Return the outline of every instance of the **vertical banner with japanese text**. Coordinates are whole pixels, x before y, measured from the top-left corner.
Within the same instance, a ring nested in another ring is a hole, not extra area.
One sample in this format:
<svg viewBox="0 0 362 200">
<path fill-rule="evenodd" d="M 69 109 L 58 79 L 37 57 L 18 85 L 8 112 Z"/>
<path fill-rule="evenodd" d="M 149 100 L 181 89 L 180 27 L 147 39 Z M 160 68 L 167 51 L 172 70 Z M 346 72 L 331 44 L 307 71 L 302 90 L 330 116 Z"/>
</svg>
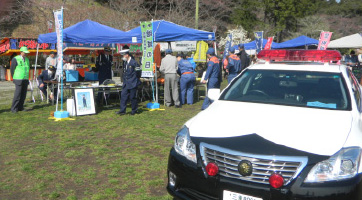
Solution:
<svg viewBox="0 0 362 200">
<path fill-rule="evenodd" d="M 55 22 L 55 26 L 57 38 L 57 64 L 58 62 L 57 70 L 57 74 L 61 76 L 63 76 L 62 70 L 63 62 L 63 11 L 61 10 L 59 10 L 54 12 Z"/>
<path fill-rule="evenodd" d="M 229 54 L 229 49 L 231 48 L 232 42 L 232 34 L 229 34 L 227 40 L 225 44 L 225 47 L 223 57 L 223 62 Z"/>
<path fill-rule="evenodd" d="M 142 59 L 142 77 L 153 77 L 153 24 L 150 20 L 146 22 L 141 22 L 142 42 L 142 50 L 143 54 Z"/>
<path fill-rule="evenodd" d="M 258 53 L 262 50 L 263 44 L 263 31 L 257 31 L 259 32 L 254 32 L 256 47 L 256 52 Z"/>
<path fill-rule="evenodd" d="M 273 39 L 273 37 L 268 37 L 268 39 L 264 49 L 266 50 L 270 50 L 272 45 Z"/>
<path fill-rule="evenodd" d="M 316 49 L 321 50 L 326 50 L 330 41 L 332 34 L 332 32 L 323 32 L 325 31 L 321 32 L 319 41 L 318 48 Z"/>
</svg>

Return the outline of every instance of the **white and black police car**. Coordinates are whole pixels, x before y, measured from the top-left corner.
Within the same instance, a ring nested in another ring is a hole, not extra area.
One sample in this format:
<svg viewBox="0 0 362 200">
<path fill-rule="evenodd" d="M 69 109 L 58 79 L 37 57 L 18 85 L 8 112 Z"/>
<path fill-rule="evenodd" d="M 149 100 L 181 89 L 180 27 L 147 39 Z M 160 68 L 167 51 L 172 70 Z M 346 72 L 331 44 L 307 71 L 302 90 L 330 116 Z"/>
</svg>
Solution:
<svg viewBox="0 0 362 200">
<path fill-rule="evenodd" d="M 230 83 L 211 106 L 189 120 L 177 134 L 174 146 L 171 150 L 168 163 L 168 181 L 167 190 L 175 199 L 220 200 L 300 200 L 304 199 L 331 200 L 362 200 L 362 168 L 361 161 L 362 139 L 362 119 L 361 88 L 358 81 L 347 67 L 336 63 L 342 57 L 338 51 L 322 50 L 263 50 L 258 54 L 258 58 L 264 60 L 247 68 Z"/>
</svg>

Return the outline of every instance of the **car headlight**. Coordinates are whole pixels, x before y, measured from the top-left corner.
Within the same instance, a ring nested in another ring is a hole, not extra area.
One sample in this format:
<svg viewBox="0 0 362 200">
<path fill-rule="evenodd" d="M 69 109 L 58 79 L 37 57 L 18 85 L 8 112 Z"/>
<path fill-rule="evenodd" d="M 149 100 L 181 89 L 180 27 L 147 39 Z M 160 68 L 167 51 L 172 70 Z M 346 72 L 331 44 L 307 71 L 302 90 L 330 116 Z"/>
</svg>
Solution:
<svg viewBox="0 0 362 200">
<path fill-rule="evenodd" d="M 191 141 L 189 133 L 189 129 L 185 126 L 177 133 L 177 135 L 175 139 L 174 149 L 175 149 L 177 153 L 184 156 L 189 160 L 195 163 L 197 163 L 196 152 L 196 148 L 195 144 Z"/>
<path fill-rule="evenodd" d="M 357 147 L 350 147 L 348 148 L 344 148 L 332 156 L 327 160 L 317 163 L 312 169 L 309 173 L 305 181 L 310 183 L 315 182 L 322 182 L 340 180 L 354 177 L 357 174 L 360 162 L 361 148 Z"/>
</svg>

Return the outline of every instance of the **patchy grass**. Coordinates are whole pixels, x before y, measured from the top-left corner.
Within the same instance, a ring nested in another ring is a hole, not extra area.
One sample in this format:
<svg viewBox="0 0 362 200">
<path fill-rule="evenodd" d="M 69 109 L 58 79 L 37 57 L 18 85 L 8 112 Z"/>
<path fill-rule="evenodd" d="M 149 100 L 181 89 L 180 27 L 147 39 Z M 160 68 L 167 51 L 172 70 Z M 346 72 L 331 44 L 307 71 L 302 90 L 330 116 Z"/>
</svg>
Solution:
<svg viewBox="0 0 362 200">
<path fill-rule="evenodd" d="M 167 164 L 169 151 L 172 146 L 175 135 L 185 122 L 200 111 L 202 100 L 191 106 L 186 105 L 179 109 L 172 107 L 162 111 L 147 111 L 143 110 L 141 114 L 133 116 L 129 115 L 121 116 L 114 114 L 118 107 L 100 110 L 97 115 L 76 117 L 74 121 L 63 121 L 57 122 L 47 119 L 55 107 L 44 104 L 26 104 L 31 111 L 14 114 L 9 111 L 10 105 L 0 105 L 0 116 L 1 120 L 0 133 L 0 199 L 58 199 L 77 200 L 82 199 L 86 200 L 121 199 L 131 200 L 138 199 L 171 199 L 165 188 L 167 183 Z M 147 102 L 142 102 L 139 107 L 144 107 Z M 126 108 L 129 113 L 130 108 Z"/>
</svg>

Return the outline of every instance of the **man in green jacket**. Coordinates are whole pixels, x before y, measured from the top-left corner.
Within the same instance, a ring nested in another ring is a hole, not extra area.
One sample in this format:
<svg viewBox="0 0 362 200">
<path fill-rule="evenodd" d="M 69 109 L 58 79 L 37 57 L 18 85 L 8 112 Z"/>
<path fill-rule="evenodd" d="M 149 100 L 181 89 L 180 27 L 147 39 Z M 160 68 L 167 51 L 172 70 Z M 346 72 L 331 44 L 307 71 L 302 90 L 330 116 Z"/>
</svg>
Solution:
<svg viewBox="0 0 362 200">
<path fill-rule="evenodd" d="M 29 85 L 29 68 L 30 70 L 29 60 L 27 57 L 28 51 L 27 47 L 24 46 L 20 48 L 20 55 L 16 56 L 12 59 L 11 66 L 11 73 L 13 78 L 13 82 L 15 85 L 15 90 L 11 110 L 14 113 L 25 110 L 24 109 L 24 103 L 26 98 L 28 83 Z"/>
</svg>

